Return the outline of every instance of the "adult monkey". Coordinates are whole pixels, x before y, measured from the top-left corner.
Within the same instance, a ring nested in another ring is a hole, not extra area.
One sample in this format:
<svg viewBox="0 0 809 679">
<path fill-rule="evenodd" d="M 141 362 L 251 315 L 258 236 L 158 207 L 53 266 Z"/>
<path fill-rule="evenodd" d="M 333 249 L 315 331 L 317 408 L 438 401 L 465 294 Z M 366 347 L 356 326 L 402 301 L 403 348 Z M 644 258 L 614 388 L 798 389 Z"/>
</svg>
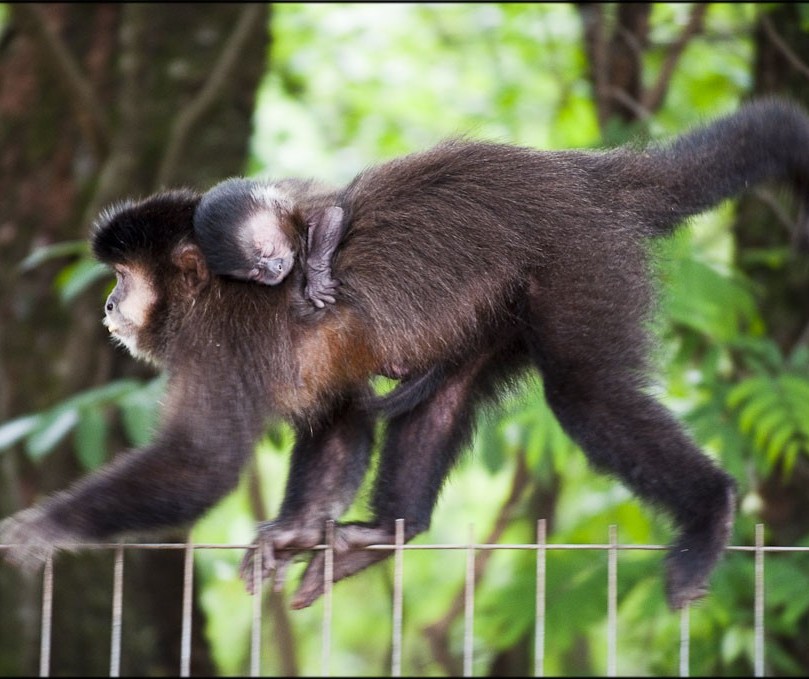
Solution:
<svg viewBox="0 0 809 679">
<path fill-rule="evenodd" d="M 680 532 L 667 558 L 666 593 L 675 609 L 704 594 L 708 577 L 727 541 L 734 511 L 734 483 L 697 449 L 670 414 L 645 392 L 647 338 L 644 326 L 650 294 L 645 253 L 647 237 L 669 233 L 677 223 L 762 180 L 789 180 L 804 200 L 809 194 L 809 117 L 786 103 L 762 100 L 658 149 L 547 153 L 511 146 L 458 141 L 371 168 L 333 197 L 347 219 L 347 231 L 333 264 L 342 285 L 337 303 L 318 311 L 304 299 L 301 266 L 278 286 L 268 287 L 211 276 L 193 237 L 192 218 L 200 196 L 190 191 L 170 192 L 115 208 L 101 216 L 93 234 L 93 252 L 115 268 L 119 282 L 107 301 L 107 326 L 133 353 L 164 366 L 170 376 L 161 427 L 152 444 L 122 457 L 60 494 L 9 519 L 0 532 L 15 562 L 40 561 L 56 543 L 67 544 L 192 520 L 232 488 L 269 416 L 291 419 L 297 431 L 287 490 L 278 518 L 258 528 L 264 578 L 274 571 L 279 582 L 293 555 L 322 542 L 325 519 L 338 518 L 351 501 L 367 467 L 373 432 L 371 416 L 358 405 L 366 398 L 368 376 L 393 364 L 420 374 L 440 364 L 440 380 L 413 405 L 389 421 L 372 502 L 372 521 L 336 525 L 333 579 L 338 580 L 384 558 L 389 552 L 361 549 L 368 544 L 393 541 L 395 519 L 404 517 L 406 540 L 426 529 L 439 489 L 472 430 L 475 408 L 531 364 L 542 372 L 547 398 L 566 431 L 580 444 L 595 467 L 616 475 L 641 497 L 670 512 Z M 303 575 L 292 606 L 305 607 L 322 594 L 324 554 L 317 551 Z M 252 589 L 252 550 L 244 559 L 243 575 Z"/>
</svg>

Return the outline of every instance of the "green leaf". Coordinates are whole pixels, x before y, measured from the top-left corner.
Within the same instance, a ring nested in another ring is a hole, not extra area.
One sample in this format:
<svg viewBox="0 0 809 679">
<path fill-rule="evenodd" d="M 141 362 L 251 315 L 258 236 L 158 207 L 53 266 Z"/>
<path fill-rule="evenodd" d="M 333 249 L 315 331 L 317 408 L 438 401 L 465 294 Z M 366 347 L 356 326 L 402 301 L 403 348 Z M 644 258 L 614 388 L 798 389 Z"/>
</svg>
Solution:
<svg viewBox="0 0 809 679">
<path fill-rule="evenodd" d="M 7 422 L 0 426 L 0 450 L 6 449 L 27 436 L 40 425 L 43 419 L 43 415 L 39 414 L 34 414 L 21 417 Z"/>
<path fill-rule="evenodd" d="M 129 391 L 119 401 L 124 426 L 128 439 L 136 446 L 146 445 L 152 438 L 158 419 L 158 400 L 165 387 L 165 378 L 161 376 L 153 380 L 144 387 Z"/>
<path fill-rule="evenodd" d="M 728 407 L 733 408 L 739 407 L 741 403 L 757 393 L 771 389 L 772 385 L 770 378 L 759 376 L 746 379 L 731 388 L 728 393 L 727 402 Z"/>
<path fill-rule="evenodd" d="M 74 430 L 74 445 L 77 457 L 84 469 L 88 471 L 98 468 L 105 460 L 107 456 L 107 445 L 108 424 L 103 412 L 98 408 L 91 408 L 81 413 L 80 418 Z"/>
<path fill-rule="evenodd" d="M 487 420 L 479 430 L 478 435 L 478 446 L 480 450 L 480 458 L 486 468 L 490 473 L 494 474 L 501 468 L 504 462 L 503 447 L 504 449 L 504 440 L 497 421 L 491 420 Z"/>
<path fill-rule="evenodd" d="M 65 267 L 57 277 L 57 287 L 63 302 L 69 303 L 94 282 L 110 274 L 109 268 L 101 263 L 85 258 L 77 261 Z"/>
<path fill-rule="evenodd" d="M 137 380 L 131 379 L 121 379 L 101 386 L 85 390 L 65 400 L 64 403 L 76 408 L 82 409 L 119 400 L 126 396 L 127 394 L 135 392 L 143 388 L 143 383 Z"/>
<path fill-rule="evenodd" d="M 33 459 L 39 459 L 52 451 L 73 428 L 79 420 L 79 412 L 76 408 L 63 406 L 53 410 L 44 417 L 40 425 L 27 440 L 26 449 L 29 456 Z"/>
<path fill-rule="evenodd" d="M 724 662 L 730 664 L 743 654 L 747 645 L 751 640 L 749 630 L 734 626 L 727 629 L 722 639 L 721 648 L 721 655 Z"/>
<path fill-rule="evenodd" d="M 765 450 L 766 460 L 772 465 L 784 454 L 784 450 L 787 443 L 792 437 L 794 432 L 791 426 L 786 425 L 774 432 L 767 445 Z"/>
<path fill-rule="evenodd" d="M 797 405 L 805 405 L 809 408 L 809 380 L 788 373 L 784 373 L 778 378 L 781 384 L 787 393 L 795 400 Z"/>
<path fill-rule="evenodd" d="M 754 432 L 754 441 L 756 448 L 761 450 L 765 449 L 767 442 L 778 432 L 785 429 L 791 432 L 791 424 L 787 413 L 782 409 L 778 408 L 774 408 L 763 414 L 756 424 Z"/>
<path fill-rule="evenodd" d="M 740 410 L 739 417 L 739 425 L 742 432 L 749 435 L 764 413 L 782 406 L 783 402 L 778 393 L 768 388 L 753 395 Z"/>
<path fill-rule="evenodd" d="M 72 241 L 67 241 L 37 248 L 22 261 L 19 266 L 22 271 L 28 271 L 33 269 L 45 262 L 53 259 L 71 256 L 89 256 L 89 246 L 87 240 L 76 240 Z"/>
</svg>

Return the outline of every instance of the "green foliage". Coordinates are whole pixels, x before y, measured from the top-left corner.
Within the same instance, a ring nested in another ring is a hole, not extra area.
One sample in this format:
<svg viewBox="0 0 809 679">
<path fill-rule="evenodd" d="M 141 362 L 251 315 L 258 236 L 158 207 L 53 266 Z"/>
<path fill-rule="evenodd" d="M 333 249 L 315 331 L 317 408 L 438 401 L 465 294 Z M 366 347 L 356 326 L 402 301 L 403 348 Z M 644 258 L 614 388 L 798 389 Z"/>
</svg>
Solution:
<svg viewBox="0 0 809 679">
<path fill-rule="evenodd" d="M 577 448 L 564 432 L 546 403 L 541 381 L 533 377 L 524 381 L 521 387 L 507 397 L 496 411 L 496 416 L 484 416 L 478 429 L 474 444 L 475 457 L 480 459 L 491 473 L 500 471 L 506 463 L 517 455 L 524 455 L 528 466 L 538 475 L 547 475 L 549 471 L 562 472 L 570 456 Z"/>
<path fill-rule="evenodd" d="M 798 455 L 809 455 L 809 351 L 805 346 L 795 352 L 789 360 L 783 360 L 778 349 L 772 342 L 761 342 L 762 346 L 769 358 L 768 365 L 756 368 L 752 375 L 735 384 L 727 393 L 727 406 L 734 415 L 740 433 L 746 437 L 764 474 L 769 474 L 777 464 L 786 476 L 791 473 Z"/>
<path fill-rule="evenodd" d="M 63 303 L 69 303 L 98 280 L 110 275 L 109 267 L 96 261 L 91 257 L 87 241 L 67 241 L 37 248 L 20 263 L 21 271 L 27 271 L 33 269 L 51 260 L 70 257 L 74 259 L 62 268 L 56 278 L 55 284 Z"/>
<path fill-rule="evenodd" d="M 78 459 L 87 470 L 93 469 L 107 458 L 108 412 L 117 410 L 122 413 L 125 428 L 131 442 L 140 446 L 148 440 L 156 420 L 158 394 L 162 391 L 166 379 L 161 377 L 146 383 L 136 380 L 120 380 L 79 393 L 46 410 L 17 418 L 0 425 L 0 452 L 20 442 L 24 443 L 25 451 L 31 459 L 38 460 L 54 450 L 70 432 L 74 432 L 74 446 Z"/>
<path fill-rule="evenodd" d="M 576 8 L 568 4 L 420 4 L 284 3 L 273 6 L 274 41 L 267 78 L 259 94 L 249 174 L 312 176 L 341 183 L 370 163 L 429 145 L 455 133 L 549 148 L 587 147 L 601 144 Z M 742 495 L 754 493 L 755 480 L 776 470 L 786 475 L 809 449 L 809 359 L 805 348 L 785 355 L 767 336 L 756 288 L 733 265 L 737 255 L 777 269 L 786 261 L 786 248 L 735 254 L 730 228 L 732 206 L 727 204 L 653 247 L 661 294 L 654 325 L 662 335 L 660 397 L 686 420 L 698 442 L 738 480 Z M 464 461 L 444 490 L 430 531 L 415 542 L 460 543 L 470 522 L 484 536 L 504 504 L 517 457 L 525 459 L 532 479 L 520 511 L 541 495 L 554 521 L 551 543 L 606 543 L 609 525 L 619 525 L 621 543 L 667 544 L 668 528 L 613 481 L 593 474 L 545 404 L 539 379 L 529 379 L 504 400 L 503 409 L 480 419 L 474 447 L 479 464 Z M 752 23 L 760 7 L 744 3 L 711 3 L 703 36 L 690 41 L 674 74 L 665 104 L 642 133 L 656 140 L 735 107 L 751 85 Z M 116 417 L 135 446 L 149 441 L 162 382 L 122 381 L 75 396 L 47 410 L 0 424 L 0 451 L 21 443 L 30 457 L 40 460 L 70 435 L 83 466 L 93 469 L 108 456 L 107 441 Z M 606 671 L 606 552 L 548 550 L 545 673 L 589 675 Z M 619 554 L 619 671 L 623 674 L 673 674 L 678 667 L 679 618 L 664 607 L 661 551 Z M 691 674 L 750 674 L 753 654 L 752 554 L 731 553 L 713 577 L 711 598 L 691 610 Z M 475 672 L 486 673 L 495 655 L 533 635 L 536 552 L 516 550 L 494 554 L 476 593 Z M 339 584 L 334 592 L 333 669 L 355 675 L 388 673 L 390 563 Z M 466 553 L 462 551 L 405 553 L 405 671 L 439 673 L 423 629 L 444 616 L 463 583 Z M 237 580 L 239 553 L 212 549 L 198 554 L 199 580 L 215 658 L 223 674 L 246 672 L 252 603 Z M 767 556 L 766 601 L 768 671 L 791 675 L 805 672 L 793 648 L 776 637 L 791 639 L 809 616 L 809 564 L 804 556 Z M 249 543 L 254 532 L 246 477 L 238 489 L 198 522 L 193 537 L 200 542 Z M 22 265 L 27 269 L 62 256 L 70 261 L 57 278 L 58 293 L 67 304 L 104 274 L 81 241 L 36 250 Z M 277 427 L 261 443 L 256 460 L 268 516 L 274 515 L 282 497 L 292 436 L 289 428 Z M 654 83 L 691 10 L 691 4 L 655 3 L 651 15 L 651 51 L 645 56 L 645 84 Z M 320 674 L 322 603 L 291 615 L 295 655 L 303 674 Z M 264 671 L 279 673 L 276 618 L 264 616 Z M 534 542 L 535 526 L 528 512 L 511 519 L 504 542 Z M 733 541 L 750 545 L 755 516 L 742 512 Z M 452 622 L 449 652 L 460 655 L 463 617 Z M 367 489 L 363 490 L 350 516 L 362 516 Z M 618 125 L 608 139 L 624 139 L 633 131 Z M 287 595 L 300 572 L 298 567 L 288 576 Z M 543 496 L 549 478 L 560 486 Z"/>
</svg>

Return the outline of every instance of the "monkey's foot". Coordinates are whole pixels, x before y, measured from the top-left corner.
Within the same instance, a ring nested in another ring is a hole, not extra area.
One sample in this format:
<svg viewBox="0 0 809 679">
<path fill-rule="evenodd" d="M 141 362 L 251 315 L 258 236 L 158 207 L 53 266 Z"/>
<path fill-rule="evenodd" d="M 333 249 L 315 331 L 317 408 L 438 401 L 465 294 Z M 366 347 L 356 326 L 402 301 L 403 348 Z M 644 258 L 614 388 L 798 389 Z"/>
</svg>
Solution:
<svg viewBox="0 0 809 679">
<path fill-rule="evenodd" d="M 357 523 L 355 524 L 336 524 L 334 534 L 332 582 L 337 582 L 393 555 L 393 550 L 369 550 L 364 548 L 376 544 L 394 544 L 395 535 L 388 529 Z M 301 609 L 309 606 L 325 592 L 325 569 L 326 555 L 325 551 L 319 551 L 313 557 L 305 571 L 291 603 L 292 609 Z M 405 535 L 405 540 L 412 538 L 416 533 Z"/>
<path fill-rule="evenodd" d="M 323 527 L 314 527 L 310 524 L 302 525 L 276 519 L 259 524 L 256 540 L 256 547 L 245 552 L 240 569 L 240 576 L 250 594 L 254 594 L 259 588 L 259 583 L 272 575 L 274 592 L 282 590 L 287 569 L 298 554 L 311 549 L 323 541 Z M 259 582 L 254 581 L 254 563 L 257 552 L 261 557 Z"/>
<path fill-rule="evenodd" d="M 735 509 L 735 492 L 729 488 L 724 504 L 710 524 L 686 530 L 672 546 L 666 559 L 666 594 L 669 607 L 673 610 L 679 610 L 692 601 L 702 598 L 708 591 L 708 580 L 711 572 L 721 556 L 729 540 Z"/>
</svg>

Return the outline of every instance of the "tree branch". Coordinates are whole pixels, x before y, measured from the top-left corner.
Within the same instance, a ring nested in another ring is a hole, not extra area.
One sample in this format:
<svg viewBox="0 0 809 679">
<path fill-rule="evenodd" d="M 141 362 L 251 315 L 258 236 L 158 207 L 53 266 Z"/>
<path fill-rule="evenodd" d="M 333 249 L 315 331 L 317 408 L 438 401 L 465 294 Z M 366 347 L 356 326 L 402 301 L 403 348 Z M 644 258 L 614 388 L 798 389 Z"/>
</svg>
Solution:
<svg viewBox="0 0 809 679">
<path fill-rule="evenodd" d="M 55 74 L 57 80 L 65 90 L 67 97 L 76 113 L 79 124 L 94 156 L 100 159 L 104 154 L 110 143 L 110 127 L 103 113 L 103 108 L 90 82 L 83 74 L 79 64 L 70 51 L 65 43 L 49 23 L 41 7 L 34 3 L 15 3 L 12 8 L 29 24 L 35 37 L 41 45 L 47 62 Z"/>
<path fill-rule="evenodd" d="M 264 7 L 262 3 L 248 3 L 244 7 L 233 31 L 226 41 L 217 61 L 200 91 L 178 115 L 172 128 L 167 147 L 158 171 L 155 188 L 159 189 L 168 185 L 173 178 L 192 131 L 199 121 L 215 103 L 233 75 L 240 54 L 244 48 L 252 32 L 260 22 Z"/>
<path fill-rule="evenodd" d="M 605 31 L 603 7 L 597 3 L 579 3 L 578 7 L 584 30 L 584 42 L 589 61 L 599 126 L 603 128 L 609 116 L 608 67 L 608 55 L 606 35 Z"/>
<path fill-rule="evenodd" d="M 696 3 L 692 8 L 688 23 L 683 29 L 678 39 L 668 48 L 666 56 L 656 83 L 651 89 L 647 90 L 642 99 L 641 103 L 644 109 L 651 112 L 656 111 L 662 103 L 668 90 L 669 84 L 684 50 L 687 45 L 702 29 L 705 15 L 708 7 L 708 3 Z"/>
<path fill-rule="evenodd" d="M 613 86 L 609 90 L 610 97 L 621 104 L 627 109 L 631 111 L 634 116 L 640 121 L 646 121 L 652 116 L 652 112 L 645 108 L 643 104 L 637 101 L 621 88 Z"/>
<path fill-rule="evenodd" d="M 761 23 L 768 38 L 776 48 L 784 57 L 791 66 L 805 77 L 809 79 L 809 67 L 794 52 L 779 35 L 766 13 L 762 13 L 760 16 Z"/>
<path fill-rule="evenodd" d="M 755 187 L 751 192 L 753 196 L 769 208 L 778 221 L 785 229 L 790 236 L 794 238 L 798 227 L 797 223 L 790 216 L 778 200 L 772 190 L 761 187 Z"/>
</svg>

